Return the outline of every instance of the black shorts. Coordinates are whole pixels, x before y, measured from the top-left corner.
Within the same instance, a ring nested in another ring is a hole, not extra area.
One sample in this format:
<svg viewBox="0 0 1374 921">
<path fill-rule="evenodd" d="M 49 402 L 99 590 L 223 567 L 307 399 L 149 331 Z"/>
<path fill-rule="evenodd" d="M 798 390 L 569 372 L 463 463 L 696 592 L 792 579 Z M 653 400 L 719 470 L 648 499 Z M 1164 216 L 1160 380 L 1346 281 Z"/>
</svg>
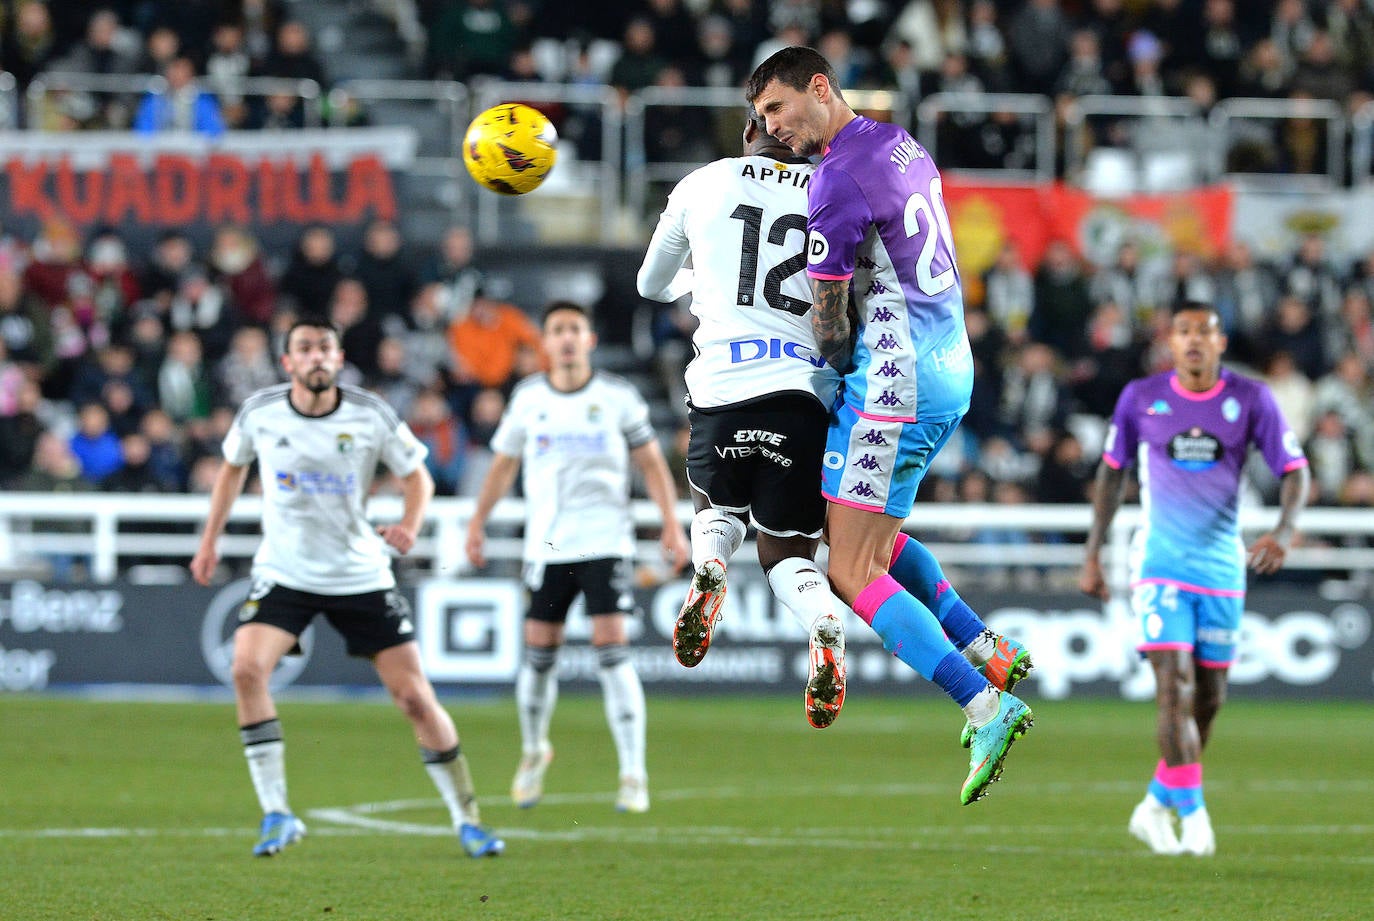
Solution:
<svg viewBox="0 0 1374 921">
<path fill-rule="evenodd" d="M 689 484 L 706 495 L 715 509 L 752 516 L 758 529 L 778 537 L 819 537 L 825 521 L 826 504 L 820 490 L 822 461 L 826 443 L 829 414 L 816 400 L 794 393 L 758 400 L 742 406 L 712 411 L 689 410 L 690 434 L 687 462 Z"/>
<path fill-rule="evenodd" d="M 614 613 L 631 614 L 635 609 L 633 590 L 633 567 L 631 559 L 601 558 L 583 561 L 544 564 L 537 584 L 529 584 L 531 593 L 528 618 L 551 623 L 564 623 L 571 605 L 579 593 L 584 596 L 587 614 L 591 616 Z M 527 570 L 528 582 L 534 581 Z"/>
<path fill-rule="evenodd" d="M 414 640 L 414 623 L 409 602 L 398 590 L 392 589 L 347 595 L 325 595 L 301 591 L 267 582 L 255 581 L 248 599 L 240 609 L 239 624 L 267 624 L 285 630 L 298 638 L 316 616 L 321 613 L 345 640 L 348 655 L 367 659 L 384 650 Z M 298 645 L 287 654 L 301 654 Z"/>
</svg>

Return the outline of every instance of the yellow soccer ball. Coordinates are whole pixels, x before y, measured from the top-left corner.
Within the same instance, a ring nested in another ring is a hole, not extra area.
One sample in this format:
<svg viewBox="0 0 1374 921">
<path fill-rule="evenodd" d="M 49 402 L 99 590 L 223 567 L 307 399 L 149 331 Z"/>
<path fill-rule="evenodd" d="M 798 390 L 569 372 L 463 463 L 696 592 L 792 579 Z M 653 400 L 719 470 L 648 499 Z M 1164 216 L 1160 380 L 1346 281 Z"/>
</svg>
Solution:
<svg viewBox="0 0 1374 921">
<path fill-rule="evenodd" d="M 462 152 L 465 165 L 472 178 L 485 188 L 504 195 L 520 195 L 532 191 L 542 183 L 556 163 L 557 131 L 547 117 L 536 109 L 519 103 L 505 103 L 491 107 L 480 114 L 470 123 L 464 139 Z"/>
</svg>

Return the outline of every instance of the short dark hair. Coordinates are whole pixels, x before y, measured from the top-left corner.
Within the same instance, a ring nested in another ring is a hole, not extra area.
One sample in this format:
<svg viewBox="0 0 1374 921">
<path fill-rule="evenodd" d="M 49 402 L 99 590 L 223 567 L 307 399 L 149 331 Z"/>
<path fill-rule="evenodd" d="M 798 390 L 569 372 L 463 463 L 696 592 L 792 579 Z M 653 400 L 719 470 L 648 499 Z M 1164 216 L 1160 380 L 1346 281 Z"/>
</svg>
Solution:
<svg viewBox="0 0 1374 921">
<path fill-rule="evenodd" d="M 1182 312 L 1191 311 L 1202 311 L 1211 313 L 1220 316 L 1215 306 L 1209 302 L 1197 300 L 1181 299 L 1174 302 L 1172 306 L 1171 315 L 1175 315 Z"/>
<path fill-rule="evenodd" d="M 568 300 L 554 300 L 543 309 L 541 317 L 541 329 L 546 325 L 551 315 L 558 312 L 567 311 L 577 313 L 590 323 L 591 318 L 588 310 L 578 303 Z"/>
<path fill-rule="evenodd" d="M 336 342 L 342 344 L 342 335 L 337 325 L 322 315 L 302 315 L 293 321 L 282 341 L 282 348 L 284 353 L 289 351 L 289 344 L 295 331 L 300 328 L 324 329 L 333 333 Z"/>
<path fill-rule="evenodd" d="M 758 66 L 748 80 L 746 87 L 746 99 L 752 104 L 771 81 L 775 80 L 794 90 L 804 90 L 810 83 L 813 76 L 817 74 L 824 75 L 837 95 L 843 98 L 837 74 L 826 58 L 813 48 L 806 46 L 789 46 L 773 54 Z"/>
</svg>

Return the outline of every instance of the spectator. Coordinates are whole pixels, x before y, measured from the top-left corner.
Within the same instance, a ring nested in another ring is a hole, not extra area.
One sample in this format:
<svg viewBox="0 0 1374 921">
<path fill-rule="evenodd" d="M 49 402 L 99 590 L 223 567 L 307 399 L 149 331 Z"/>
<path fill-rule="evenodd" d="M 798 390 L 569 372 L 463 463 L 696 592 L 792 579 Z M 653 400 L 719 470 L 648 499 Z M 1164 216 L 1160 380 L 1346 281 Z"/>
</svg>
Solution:
<svg viewBox="0 0 1374 921">
<path fill-rule="evenodd" d="M 1241 66 L 1246 46 L 1235 17 L 1235 0 L 1204 0 L 1200 62 L 1203 71 L 1212 77 L 1216 84 L 1219 96 L 1226 97 L 1238 95 Z"/>
<path fill-rule="evenodd" d="M 439 283 L 447 289 L 447 302 L 448 318 L 466 313 L 474 292 L 480 283 L 481 275 L 474 264 L 474 244 L 471 230 L 463 225 L 453 225 L 446 230 L 440 242 L 439 250 L 426 266 L 421 275 L 424 284 Z"/>
<path fill-rule="evenodd" d="M 502 73 L 518 41 L 518 32 L 503 3 L 493 0 L 448 0 L 430 32 L 428 46 L 430 76 L 439 79 L 464 80 L 478 74 L 497 76 Z"/>
<path fill-rule="evenodd" d="M 335 289 L 343 276 L 336 250 L 334 231 L 322 225 L 315 225 L 305 229 L 299 238 L 296 249 L 279 283 L 281 293 L 290 297 L 299 313 L 318 314 L 326 312 Z"/>
<path fill-rule="evenodd" d="M 226 290 L 210 279 L 204 271 L 194 271 L 184 278 L 167 311 L 167 329 L 170 335 L 184 330 L 196 333 L 206 356 L 213 363 L 225 354 L 234 331 L 240 324 L 237 312 Z"/>
<path fill-rule="evenodd" d="M 28 471 L 34 462 L 40 437 L 48 430 L 39 414 L 42 399 L 38 384 L 30 379 L 20 379 L 11 405 L 0 407 L 0 488 L 12 488 L 13 481 Z M 0 338 L 0 356 L 5 354 L 5 346 Z M 0 366 L 4 365 L 4 358 L 0 357 Z"/>
<path fill-rule="evenodd" d="M 81 462 L 73 452 L 67 441 L 50 431 L 43 431 L 37 438 L 31 467 L 8 484 L 8 488 L 18 491 L 52 493 L 90 492 L 94 487 L 82 474 Z M 119 450 L 117 441 L 114 449 Z"/>
<path fill-rule="evenodd" d="M 1156 280 L 1142 267 L 1139 244 L 1133 240 L 1125 240 L 1118 248 L 1114 263 L 1094 275 L 1090 282 L 1090 296 L 1094 304 L 1101 304 L 1110 300 L 1122 308 L 1133 326 L 1145 327 L 1154 311 L 1159 306 Z"/>
<path fill-rule="evenodd" d="M 111 427 L 108 412 L 100 403 L 90 402 L 81 406 L 78 415 L 77 430 L 68 443 L 72 453 L 79 463 L 80 475 L 90 485 L 98 485 L 122 466 L 122 454 L 119 439 Z"/>
<path fill-rule="evenodd" d="M 469 445 L 467 464 L 459 491 L 459 495 L 476 495 L 485 479 L 493 458 L 490 443 L 506 407 L 506 398 L 499 389 L 487 388 L 477 392 L 470 405 L 467 426 Z"/>
<path fill-rule="evenodd" d="M 294 131 L 305 127 L 305 113 L 301 97 L 291 93 L 282 93 L 278 92 L 255 98 L 254 104 L 250 106 L 248 116 L 244 125 L 246 129 L 257 131 Z"/>
<path fill-rule="evenodd" d="M 153 409 L 144 415 L 140 429 L 149 446 L 149 464 L 152 476 L 163 491 L 177 492 L 186 490 L 188 471 L 178 437 L 178 431 L 170 416 L 160 409 Z"/>
<path fill-rule="evenodd" d="M 920 72 L 934 73 L 951 54 L 964 54 L 970 45 L 970 38 L 964 23 L 960 4 L 951 0 L 911 0 L 903 6 L 890 27 L 889 36 L 904 42 L 911 48 L 914 65 Z M 841 86 L 853 85 L 842 80 Z"/>
<path fill-rule="evenodd" d="M 134 401 L 141 411 L 154 404 L 153 396 L 135 370 L 135 355 L 129 347 L 114 342 L 96 351 L 93 356 L 87 356 L 76 369 L 68 396 L 74 404 L 79 405 L 100 401 L 107 386 L 111 381 L 118 381 L 128 386 Z"/>
<path fill-rule="evenodd" d="M 1133 34 L 1128 44 L 1128 53 L 1131 67 L 1125 92 L 1130 95 L 1143 96 L 1165 96 L 1170 94 L 1161 72 L 1161 64 L 1165 51 L 1163 44 L 1154 33 L 1142 29 Z"/>
<path fill-rule="evenodd" d="M 1169 273 L 1159 280 L 1160 289 L 1155 299 L 1156 308 L 1168 310 L 1176 303 L 1191 301 L 1210 303 L 1214 300 L 1216 291 L 1215 281 L 1198 255 L 1185 249 L 1179 249 L 1174 252 Z"/>
<path fill-rule="evenodd" d="M 1310 379 L 1315 380 L 1323 375 L 1327 368 L 1321 322 L 1312 313 L 1304 300 L 1291 295 L 1282 297 L 1274 314 L 1269 318 L 1260 334 L 1259 343 L 1262 355 L 1281 350 L 1289 353 L 1300 370 Z"/>
<path fill-rule="evenodd" d="M 227 290 L 241 318 L 248 322 L 264 326 L 269 323 L 276 307 L 276 290 L 261 254 L 256 239 L 244 228 L 233 225 L 226 225 L 216 229 L 209 257 L 210 266 L 217 275 L 216 282 Z"/>
<path fill-rule="evenodd" d="M 1034 501 L 1044 503 L 1089 503 L 1089 484 L 1093 477 L 1094 466 L 1091 460 L 1086 457 L 1082 443 L 1071 432 L 1056 432 L 1049 452 L 1042 462 L 1035 480 Z"/>
<path fill-rule="evenodd" d="M 1069 395 L 1057 376 L 1055 351 L 1044 343 L 1030 342 L 1021 347 L 1014 363 L 1005 374 L 1002 392 L 1001 411 L 1004 430 L 1025 436 L 1044 431 L 1062 429 L 1070 406 Z"/>
<path fill-rule="evenodd" d="M 444 303 L 451 289 L 436 282 L 422 287 L 412 300 L 406 328 L 400 334 L 408 360 L 405 369 L 406 375 L 421 388 L 444 387 L 451 378 L 455 367 L 454 358 L 448 339 L 448 324 Z"/>
<path fill-rule="evenodd" d="M 1299 441 L 1305 440 L 1311 432 L 1316 409 L 1316 392 L 1312 381 L 1299 370 L 1289 353 L 1280 350 L 1272 353 L 1264 364 L 1263 380 L 1269 387 L 1285 419 Z"/>
<path fill-rule="evenodd" d="M 120 440 L 120 448 L 124 464 L 101 482 L 102 489 L 108 492 L 131 493 L 150 493 L 163 491 L 162 485 L 155 476 L 151 460 L 151 447 L 146 437 L 137 431 L 123 436 Z"/>
<path fill-rule="evenodd" d="M 236 330 L 231 340 L 230 351 L 217 363 L 215 375 L 216 390 L 219 399 L 231 406 L 237 407 L 253 392 L 278 382 L 281 378 L 271 352 L 267 333 L 259 327 L 246 326 Z"/>
<path fill-rule="evenodd" d="M 143 42 L 143 48 L 137 72 L 144 74 L 159 74 L 164 72 L 166 68 L 181 52 L 182 43 L 180 37 L 174 29 L 164 25 L 160 25 L 148 32 Z"/>
<path fill-rule="evenodd" d="M 411 431 L 429 450 L 425 463 L 436 485 L 436 493 L 444 495 L 454 495 L 458 493 L 463 482 L 467 451 L 466 437 L 462 424 L 454 415 L 441 394 L 433 390 L 423 390 L 416 396 L 407 417 Z"/>
<path fill-rule="evenodd" d="M 110 420 L 110 428 L 120 438 L 138 429 L 145 407 L 136 402 L 134 391 L 126 381 L 116 379 L 108 381 L 102 389 L 100 397 L 101 403 L 108 411 Z"/>
<path fill-rule="evenodd" d="M 243 43 L 255 70 L 263 67 L 273 49 L 274 38 L 278 33 L 279 24 L 285 19 L 283 0 L 235 0 L 227 4 L 228 9 L 226 18 L 239 26 L 243 34 Z"/>
<path fill-rule="evenodd" d="M 990 319 L 1003 331 L 1011 342 L 1018 344 L 1026 340 L 1029 321 L 1035 305 L 1034 283 L 1030 275 L 1021 264 L 1020 255 L 1014 243 L 1009 241 L 1003 245 L 994 265 L 984 277 L 984 304 Z"/>
<path fill-rule="evenodd" d="M 713 131 L 708 110 L 699 106 L 670 104 L 650 107 L 645 114 L 645 154 L 651 162 L 693 163 L 711 159 L 714 151 L 712 144 Z M 669 63 L 659 69 L 654 86 L 663 89 L 681 89 L 686 83 L 681 67 Z"/>
<path fill-rule="evenodd" d="M 168 342 L 167 355 L 159 372 L 158 380 L 159 406 L 176 422 L 206 418 L 210 415 L 213 404 L 213 384 L 202 360 L 203 356 L 200 338 L 193 331 L 186 330 L 173 333 Z"/>
<path fill-rule="evenodd" d="M 13 10 L 14 18 L 13 25 L 6 23 L 0 59 L 4 62 L 4 67 L 15 79 L 18 90 L 22 94 L 33 78 L 46 69 L 56 49 L 56 42 L 50 13 L 47 4 L 38 0 L 23 0 Z"/>
<path fill-rule="evenodd" d="M 363 381 L 366 388 L 379 395 L 403 418 L 409 415 L 420 389 L 416 383 L 406 372 L 409 361 L 403 340 L 389 336 L 381 339 L 377 347 L 376 370 Z"/>
<path fill-rule="evenodd" d="M 195 81 L 196 73 L 194 62 L 190 58 L 181 56 L 168 63 L 163 73 L 167 85 L 163 91 L 150 91 L 145 94 L 134 119 L 134 130 L 147 134 L 169 131 L 182 132 L 193 131 L 211 137 L 221 136 L 225 129 L 218 102 L 212 94 L 203 90 Z"/>
<path fill-rule="evenodd" d="M 542 345 L 539 330 L 526 314 L 513 304 L 498 301 L 484 288 L 478 290 L 467 315 L 453 323 L 449 330 L 449 341 L 457 360 L 457 375 L 460 382 L 482 388 L 506 389 L 513 384 L 519 352 L 526 349 L 542 355 Z"/>
<path fill-rule="evenodd" d="M 1041 265 L 1035 276 L 1033 309 L 1028 321 L 1028 332 L 1031 340 L 1049 345 L 1062 356 L 1072 359 L 1082 355 L 1085 343 L 1084 334 L 1092 307 L 1087 284 L 1079 259 L 1067 242 L 1056 239 L 1048 245 Z"/>
<path fill-rule="evenodd" d="M 1067 57 L 1071 27 L 1068 18 L 1060 8 L 1059 0 L 1028 0 L 1008 23 L 1006 30 L 1013 70 L 1018 75 L 1023 91 L 1050 94 Z"/>
<path fill-rule="evenodd" d="M 1241 64 L 1238 85 L 1239 94 L 1246 97 L 1267 98 L 1287 97 L 1290 87 L 1290 71 L 1278 46 L 1272 39 L 1262 39 L 1249 48 Z"/>
<path fill-rule="evenodd" d="M 341 344 L 347 363 L 352 366 L 352 373 L 360 378 L 352 382 L 357 383 L 376 374 L 378 369 L 378 349 L 384 334 L 383 324 L 370 308 L 366 290 L 360 282 L 352 278 L 344 278 L 336 288 L 330 306 L 328 317 L 341 332 Z"/>
<path fill-rule="evenodd" d="M 1335 412 L 1340 415 L 1353 436 L 1359 463 L 1364 468 L 1374 470 L 1374 388 L 1369 369 L 1358 355 L 1346 352 L 1335 364 L 1332 371 L 1317 381 L 1314 390 L 1314 411 L 1318 413 Z"/>
<path fill-rule="evenodd" d="M 165 315 L 173 299 L 187 276 L 199 270 L 192 241 L 182 231 L 168 230 L 159 235 L 140 280 L 140 288 L 143 296 L 153 301 L 159 314 Z"/>
<path fill-rule="evenodd" d="M 136 37 L 122 29 L 118 14 L 110 8 L 98 8 L 89 17 L 84 38 L 51 65 L 53 71 L 108 75 L 112 74 L 123 75 L 137 72 L 139 60 L 139 43 Z"/>
<path fill-rule="evenodd" d="M 25 288 L 23 280 L 11 258 L 0 257 L 0 343 L 9 359 L 20 367 L 31 379 L 41 380 L 56 366 L 52 329 L 48 314 L 39 299 Z"/>
<path fill-rule="evenodd" d="M 364 234 L 362 251 L 357 261 L 355 276 L 366 290 L 369 307 L 375 315 L 401 317 L 405 315 L 417 288 L 416 272 L 403 251 L 401 233 L 391 221 L 377 220 L 368 225 Z"/>
<path fill-rule="evenodd" d="M 698 49 L 697 40 L 697 25 L 691 14 L 684 9 L 681 0 L 644 0 L 642 15 L 649 23 L 656 38 L 655 44 L 659 53 L 667 60 L 679 66 L 685 66 L 695 61 Z M 843 86 L 852 85 L 843 82 Z"/>
<path fill-rule="evenodd" d="M 1126 312 L 1113 300 L 1105 300 L 1095 307 L 1088 327 L 1086 356 L 1074 364 L 1072 378 L 1072 391 L 1078 406 L 1082 410 L 1104 418 L 1112 415 L 1118 396 L 1127 383 L 1142 373 L 1143 337 L 1137 334 Z"/>
<path fill-rule="evenodd" d="M 1006 92 L 1012 88 L 1010 55 L 1005 36 L 997 23 L 997 5 L 991 0 L 974 0 L 969 13 L 968 57 L 972 71 L 991 92 Z"/>
<path fill-rule="evenodd" d="M 1092 29 L 1082 28 L 1072 33 L 1069 60 L 1059 77 L 1055 90 L 1056 96 L 1073 98 L 1089 94 L 1104 95 L 1112 93 L 1112 85 L 1106 75 L 1099 47 L 1097 34 Z"/>
<path fill-rule="evenodd" d="M 1002 431 L 1000 416 L 1000 401 L 1003 384 L 1002 357 L 1010 341 L 1000 327 L 994 324 L 985 309 L 968 309 L 965 314 L 965 325 L 970 344 L 974 369 L 974 384 L 970 405 L 961 426 L 979 440 Z"/>
<path fill-rule="evenodd" d="M 1226 249 L 1216 279 L 1215 307 L 1230 341 L 1229 351 L 1234 358 L 1255 365 L 1259 364 L 1256 343 L 1257 334 L 1277 303 L 1279 294 L 1277 279 L 1267 267 L 1255 261 L 1250 247 L 1242 241 L 1233 241 Z"/>
<path fill-rule="evenodd" d="M 1127 84 L 1129 72 L 1127 48 L 1129 37 L 1134 27 L 1131 15 L 1125 10 L 1122 0 L 1092 0 L 1090 9 L 1084 16 L 1083 27 L 1092 31 L 1096 38 L 1100 56 L 1104 63 L 1104 74 L 1110 82 L 1114 92 L 1120 92 Z"/>
<path fill-rule="evenodd" d="M 311 34 L 304 24 L 297 20 L 288 20 L 277 26 L 275 46 L 261 66 L 261 75 L 294 80 L 311 80 L 317 83 L 322 91 L 328 88 L 325 70 L 313 51 Z"/>
<path fill-rule="evenodd" d="M 128 308 L 139 299 L 141 292 L 136 274 L 129 265 L 125 243 L 114 230 L 102 230 L 93 236 L 87 248 L 85 269 L 95 286 L 91 294 L 96 316 L 101 323 L 116 330 L 124 323 Z"/>
<path fill-rule="evenodd" d="M 1334 324 L 1334 337 L 1328 331 L 1327 352 L 1329 358 L 1336 359 L 1348 352 L 1355 354 L 1368 367 L 1374 367 L 1374 320 L 1371 316 L 1371 303 L 1368 289 L 1358 284 L 1348 289 L 1343 299 L 1339 321 Z"/>
<path fill-rule="evenodd" d="M 656 37 L 652 23 L 642 16 L 636 16 L 628 21 L 625 27 L 621 54 L 610 71 L 608 81 L 619 94 L 623 105 L 629 94 L 653 86 L 667 62 L 659 54 L 656 47 Z"/>
<path fill-rule="evenodd" d="M 206 86 L 217 95 L 227 128 L 243 127 L 248 118 L 248 107 L 242 92 L 242 82 L 254 70 L 254 63 L 247 49 L 242 25 L 236 22 L 226 21 L 215 26 L 211 40 L 212 49 L 205 63 Z"/>
<path fill-rule="evenodd" d="M 1311 436 L 1303 446 L 1312 470 L 1313 485 L 1317 492 L 1319 501 L 1325 505 L 1336 505 L 1346 483 L 1359 466 L 1358 455 L 1354 436 L 1339 413 L 1334 411 L 1325 411 L 1318 416 Z"/>
<path fill-rule="evenodd" d="M 1321 236 L 1312 233 L 1303 238 L 1289 268 L 1282 281 L 1283 293 L 1302 299 L 1315 317 L 1328 325 L 1338 320 L 1340 311 L 1340 283 L 1335 271 L 1326 259 L 1325 242 Z"/>
<path fill-rule="evenodd" d="M 689 81 L 692 85 L 716 87 L 739 87 L 748 75 L 745 70 L 746 62 L 735 43 L 735 34 L 729 20 L 718 14 L 711 14 L 702 19 L 696 30 L 698 44 L 695 57 L 699 63 L 689 71 Z"/>
</svg>

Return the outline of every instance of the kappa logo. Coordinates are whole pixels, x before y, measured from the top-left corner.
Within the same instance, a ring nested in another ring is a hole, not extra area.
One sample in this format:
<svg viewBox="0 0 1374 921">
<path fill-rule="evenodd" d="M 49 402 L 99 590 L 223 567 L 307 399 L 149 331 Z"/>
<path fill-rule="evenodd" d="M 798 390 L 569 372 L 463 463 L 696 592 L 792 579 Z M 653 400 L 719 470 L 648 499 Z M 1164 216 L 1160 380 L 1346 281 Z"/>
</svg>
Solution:
<svg viewBox="0 0 1374 921">
<path fill-rule="evenodd" d="M 905 377 L 904 372 L 899 369 L 893 361 L 886 361 L 875 373 L 877 376 L 887 378 L 899 376 Z"/>
<path fill-rule="evenodd" d="M 872 270 L 877 268 L 877 265 L 875 261 L 869 257 L 865 256 L 860 256 L 856 258 L 856 268 L 867 270 Z"/>
<path fill-rule="evenodd" d="M 884 435 L 876 429 L 869 429 L 860 439 L 870 445 L 881 446 L 886 446 L 888 443 Z"/>
<path fill-rule="evenodd" d="M 902 401 L 895 394 L 892 390 L 884 390 L 878 398 L 874 402 L 879 405 L 891 407 L 900 405 Z"/>
<path fill-rule="evenodd" d="M 898 348 L 900 343 L 892 334 L 884 332 L 874 344 L 874 349 L 885 349 L 889 350 Z"/>
<path fill-rule="evenodd" d="M 897 319 L 897 314 L 885 306 L 880 306 L 874 310 L 870 317 L 870 322 L 889 322 Z"/>
<path fill-rule="evenodd" d="M 876 498 L 877 494 L 869 483 L 862 481 L 853 486 L 848 491 L 851 495 L 855 495 L 861 498 L 869 499 Z"/>
<path fill-rule="evenodd" d="M 872 281 L 866 293 L 869 296 L 887 293 L 890 289 L 880 281 L 876 279 Z"/>
<path fill-rule="evenodd" d="M 851 466 L 858 467 L 867 471 L 882 470 L 879 462 L 871 455 L 866 453 L 858 460 L 854 462 Z"/>
</svg>

